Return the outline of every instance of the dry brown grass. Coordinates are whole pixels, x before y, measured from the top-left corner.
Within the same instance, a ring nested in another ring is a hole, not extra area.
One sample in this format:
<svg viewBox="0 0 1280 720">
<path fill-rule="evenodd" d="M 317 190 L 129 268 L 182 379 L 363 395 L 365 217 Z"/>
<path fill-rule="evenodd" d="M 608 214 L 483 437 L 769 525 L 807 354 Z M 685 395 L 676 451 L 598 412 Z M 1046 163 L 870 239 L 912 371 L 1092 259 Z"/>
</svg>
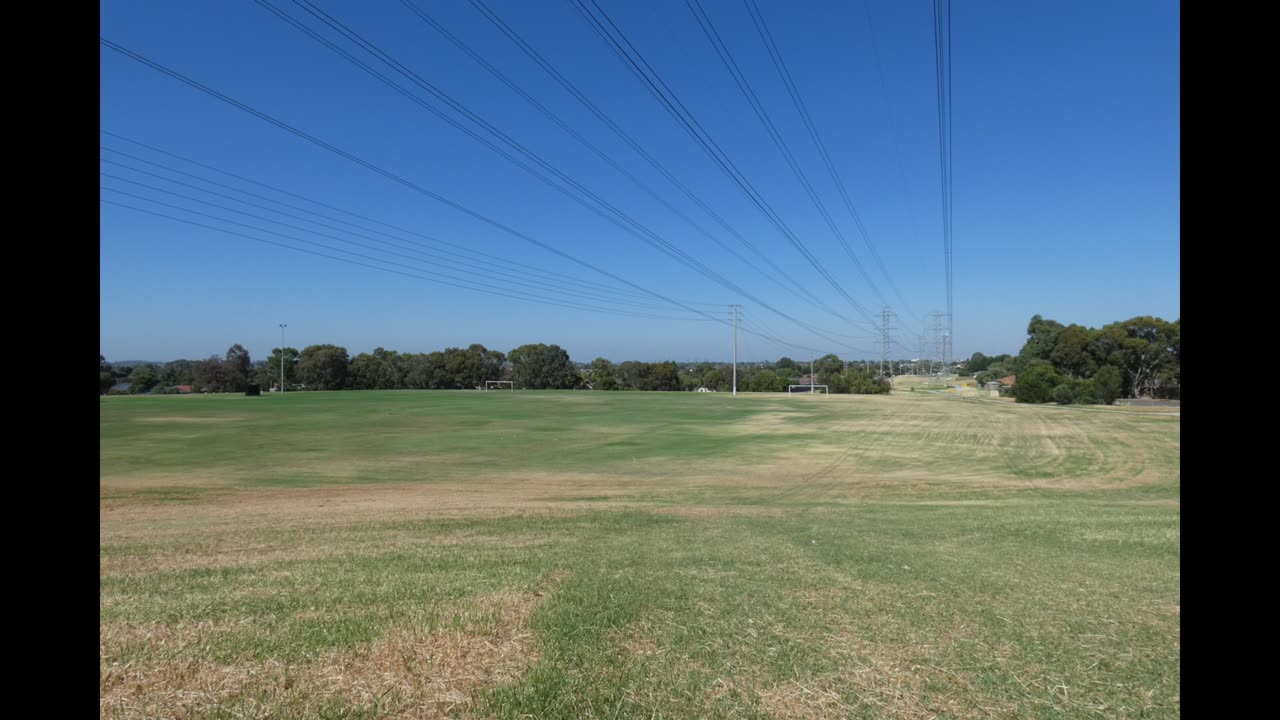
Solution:
<svg viewBox="0 0 1280 720">
<path fill-rule="evenodd" d="M 470 598 L 449 610 L 457 622 L 455 629 L 425 628 L 414 623 L 400 623 L 373 642 L 325 652 L 293 665 L 247 658 L 237 662 L 216 663 L 197 650 L 208 636 L 242 630 L 234 624 L 193 623 L 133 625 L 126 623 L 104 625 L 100 630 L 100 717 L 182 717 L 224 710 L 238 717 L 310 717 L 323 709 L 338 706 L 348 710 L 377 710 L 381 718 L 444 718 L 468 709 L 478 689 L 514 682 L 539 654 L 527 624 L 534 610 L 553 592 L 564 573 L 552 573 L 543 589 L 530 593 L 507 591 Z M 113 658 L 129 657 L 128 649 L 143 647 L 156 651 L 143 660 L 121 662 Z"/>
<path fill-rule="evenodd" d="M 135 418 L 133 422 L 146 423 L 171 424 L 213 424 L 233 422 L 243 420 L 243 417 L 223 416 L 150 416 Z"/>
</svg>

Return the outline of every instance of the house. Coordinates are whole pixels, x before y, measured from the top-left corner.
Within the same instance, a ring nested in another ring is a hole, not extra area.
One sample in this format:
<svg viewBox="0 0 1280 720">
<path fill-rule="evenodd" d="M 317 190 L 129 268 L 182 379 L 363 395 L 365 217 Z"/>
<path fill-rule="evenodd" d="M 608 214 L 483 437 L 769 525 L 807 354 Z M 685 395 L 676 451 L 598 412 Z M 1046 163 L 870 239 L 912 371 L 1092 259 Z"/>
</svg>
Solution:
<svg viewBox="0 0 1280 720">
<path fill-rule="evenodd" d="M 1006 387 L 1012 387 L 1016 382 L 1017 378 L 1016 373 L 996 380 L 997 382 Z"/>
<path fill-rule="evenodd" d="M 817 384 L 816 379 L 810 375 L 804 375 L 791 384 L 798 385 L 806 385 Z"/>
<path fill-rule="evenodd" d="M 178 385 L 173 388 L 179 394 L 188 394 L 193 392 L 193 387 L 190 385 Z"/>
</svg>

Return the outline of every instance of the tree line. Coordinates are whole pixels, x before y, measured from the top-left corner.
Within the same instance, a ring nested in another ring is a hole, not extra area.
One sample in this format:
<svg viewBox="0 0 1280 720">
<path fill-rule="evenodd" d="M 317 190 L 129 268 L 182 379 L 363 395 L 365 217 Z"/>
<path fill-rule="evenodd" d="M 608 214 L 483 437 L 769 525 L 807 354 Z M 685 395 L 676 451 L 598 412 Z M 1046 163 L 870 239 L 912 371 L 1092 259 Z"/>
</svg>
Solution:
<svg viewBox="0 0 1280 720">
<path fill-rule="evenodd" d="M 1029 322 L 1026 341 L 1017 356 L 1003 355 L 989 357 L 976 352 L 966 364 L 965 370 L 974 373 L 977 383 L 984 383 L 1010 375 L 1018 376 L 1011 392 L 1019 403 L 1110 404 L 1119 398 L 1180 399 L 1180 319 L 1170 322 L 1151 316 L 1141 316 L 1095 328 L 1073 324 L 1065 325 L 1037 314 Z"/>
<path fill-rule="evenodd" d="M 158 365 L 113 366 L 100 355 L 100 394 L 173 393 L 181 386 L 190 386 L 194 392 L 242 392 L 252 383 L 264 388 L 279 387 L 282 365 L 286 390 L 467 389 L 482 387 L 487 380 L 511 380 L 520 389 L 587 389 L 613 391 L 731 391 L 734 371 L 729 364 L 706 362 L 682 365 L 672 361 L 615 363 L 603 357 L 586 364 L 575 364 L 559 345 L 525 344 L 505 354 L 479 344 L 427 353 L 401 353 L 380 348 L 351 357 L 345 347 L 327 344 L 296 348 L 274 348 L 270 357 L 255 364 L 241 345 L 235 344 L 223 355 L 201 360 L 177 360 Z M 889 392 L 889 382 L 868 369 L 830 354 L 813 361 L 813 383 L 827 385 L 832 393 L 876 394 Z M 738 364 L 737 381 L 739 391 L 782 392 L 808 374 L 792 359 L 784 357 L 775 362 Z M 115 389 L 126 382 L 128 389 Z"/>
</svg>

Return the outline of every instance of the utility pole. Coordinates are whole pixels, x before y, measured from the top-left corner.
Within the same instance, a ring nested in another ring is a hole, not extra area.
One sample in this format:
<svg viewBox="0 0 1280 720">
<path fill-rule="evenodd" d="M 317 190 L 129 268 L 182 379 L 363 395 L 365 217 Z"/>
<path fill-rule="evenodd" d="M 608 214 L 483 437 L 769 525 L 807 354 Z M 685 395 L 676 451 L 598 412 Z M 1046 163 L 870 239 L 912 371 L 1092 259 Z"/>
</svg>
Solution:
<svg viewBox="0 0 1280 720">
<path fill-rule="evenodd" d="M 732 392 L 733 396 L 737 395 L 736 377 L 737 349 L 738 313 L 740 306 L 735 304 L 730 306 L 733 311 L 734 317 L 733 355 L 733 369 Z"/>
<path fill-rule="evenodd" d="M 288 324 L 281 323 L 279 326 L 281 330 L 282 339 L 280 351 L 281 357 L 281 368 L 280 391 L 285 393 L 285 333 L 284 331 Z"/>
<path fill-rule="evenodd" d="M 815 390 L 815 384 L 816 380 L 814 376 L 814 355 L 815 354 L 811 353 L 811 365 L 810 380 L 811 396 Z"/>
</svg>

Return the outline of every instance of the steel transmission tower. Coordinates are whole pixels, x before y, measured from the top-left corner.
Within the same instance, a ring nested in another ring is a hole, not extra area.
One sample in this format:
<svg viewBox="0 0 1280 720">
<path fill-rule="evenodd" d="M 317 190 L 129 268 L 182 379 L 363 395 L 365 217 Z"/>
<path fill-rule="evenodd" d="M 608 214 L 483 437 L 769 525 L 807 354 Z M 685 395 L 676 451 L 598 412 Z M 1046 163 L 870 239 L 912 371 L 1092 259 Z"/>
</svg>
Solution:
<svg viewBox="0 0 1280 720">
<path fill-rule="evenodd" d="M 891 349 L 892 345 L 891 332 L 891 323 L 893 316 L 892 310 L 887 306 L 882 308 L 881 319 L 881 359 L 880 372 L 881 376 L 886 376 L 886 366 L 890 375 L 892 375 Z"/>
</svg>

